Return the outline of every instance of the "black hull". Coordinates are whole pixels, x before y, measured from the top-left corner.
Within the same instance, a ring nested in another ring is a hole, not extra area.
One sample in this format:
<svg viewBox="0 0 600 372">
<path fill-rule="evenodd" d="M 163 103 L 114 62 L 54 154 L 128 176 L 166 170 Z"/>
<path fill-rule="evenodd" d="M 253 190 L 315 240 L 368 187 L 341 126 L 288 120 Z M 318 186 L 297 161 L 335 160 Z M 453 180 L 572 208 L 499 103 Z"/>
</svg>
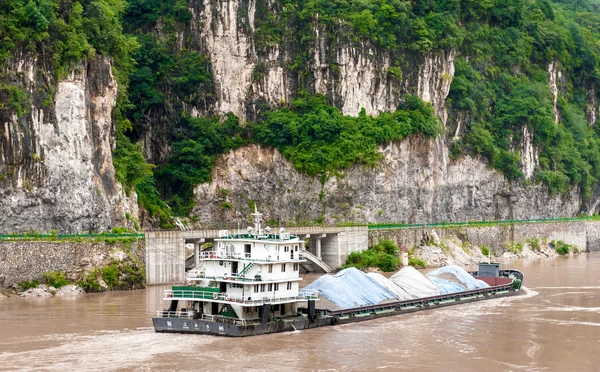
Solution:
<svg viewBox="0 0 600 372">
<path fill-rule="evenodd" d="M 301 316 L 280 321 L 267 323 L 233 324 L 197 319 L 161 318 L 153 318 L 155 332 L 184 333 L 201 334 L 234 337 L 243 337 L 316 328 L 326 326 L 353 323 L 408 313 L 434 309 L 503 297 L 514 296 L 520 294 L 521 290 L 515 290 L 507 286 L 503 288 L 494 288 L 470 292 L 471 296 L 450 296 L 439 296 L 415 300 L 337 311 L 320 310 L 324 313 L 312 323 L 307 317 Z"/>
</svg>

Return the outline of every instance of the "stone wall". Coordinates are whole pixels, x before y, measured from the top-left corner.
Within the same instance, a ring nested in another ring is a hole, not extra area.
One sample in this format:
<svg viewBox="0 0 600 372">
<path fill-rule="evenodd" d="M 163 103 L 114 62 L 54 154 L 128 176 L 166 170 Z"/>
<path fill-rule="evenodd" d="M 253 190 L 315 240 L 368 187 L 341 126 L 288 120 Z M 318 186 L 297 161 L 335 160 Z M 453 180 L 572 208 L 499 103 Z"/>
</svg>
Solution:
<svg viewBox="0 0 600 372">
<path fill-rule="evenodd" d="M 7 288 L 15 285 L 20 282 L 28 280 L 39 280 L 44 273 L 55 271 L 63 272 L 67 279 L 74 281 L 79 280 L 92 269 L 106 266 L 113 260 L 120 260 L 129 255 L 139 261 L 141 265 L 145 265 L 145 249 L 143 240 L 130 243 L 119 243 L 111 244 L 104 242 L 78 242 L 70 241 L 66 242 L 22 241 L 0 242 L 0 288 Z"/>
<path fill-rule="evenodd" d="M 369 230 L 369 245 L 377 244 L 382 239 L 390 239 L 396 242 L 399 247 L 405 247 L 409 249 L 420 244 L 425 231 L 435 231 L 440 238 L 455 236 L 474 245 L 479 246 L 485 245 L 489 247 L 497 254 L 501 254 L 505 243 L 522 242 L 531 237 L 545 238 L 549 241 L 560 240 L 576 246 L 582 251 L 600 251 L 600 221 L 590 221 L 586 222 L 558 222 L 536 223 L 507 224 L 503 225 L 448 228 L 425 228 L 386 230 Z"/>
</svg>

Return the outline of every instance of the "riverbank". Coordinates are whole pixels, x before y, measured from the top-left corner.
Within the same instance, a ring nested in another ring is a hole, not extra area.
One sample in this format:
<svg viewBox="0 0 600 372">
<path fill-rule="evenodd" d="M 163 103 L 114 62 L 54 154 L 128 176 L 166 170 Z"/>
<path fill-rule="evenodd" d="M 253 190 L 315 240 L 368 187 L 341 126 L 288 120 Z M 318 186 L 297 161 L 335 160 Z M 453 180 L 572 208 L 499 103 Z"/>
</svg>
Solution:
<svg viewBox="0 0 600 372">
<path fill-rule="evenodd" d="M 465 239 L 465 235 L 455 235 L 446 233 L 441 239 L 435 229 L 424 234 L 421 244 L 411 249 L 409 255 L 422 261 L 428 269 L 448 265 L 470 266 L 489 259 L 499 261 L 538 257 L 553 257 L 558 255 L 577 254 L 582 250 L 574 244 L 568 244 L 560 240 L 550 240 L 546 237 L 532 237 L 519 241 L 504 243 L 501 251 L 495 251 L 485 245 L 476 245 Z"/>
<path fill-rule="evenodd" d="M 83 239 L 79 240 L 45 241 L 0 241 L 0 286 L 3 290 L 2 298 L 23 293 L 32 289 L 24 295 L 41 296 L 52 295 L 54 291 L 48 288 L 53 286 L 58 294 L 62 286 L 75 285 L 87 292 L 97 292 L 114 290 L 143 288 L 145 284 L 145 247 L 143 239 L 114 239 L 105 241 Z"/>
</svg>

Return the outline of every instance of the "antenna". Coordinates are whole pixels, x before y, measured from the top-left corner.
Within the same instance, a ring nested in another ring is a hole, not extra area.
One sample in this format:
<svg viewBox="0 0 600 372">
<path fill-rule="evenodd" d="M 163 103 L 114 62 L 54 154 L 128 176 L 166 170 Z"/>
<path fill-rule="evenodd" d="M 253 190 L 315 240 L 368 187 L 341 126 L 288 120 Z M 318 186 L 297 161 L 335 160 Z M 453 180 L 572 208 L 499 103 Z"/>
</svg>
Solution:
<svg viewBox="0 0 600 372">
<path fill-rule="evenodd" d="M 255 224 L 256 234 L 260 236 L 261 234 L 262 236 L 261 226 L 260 222 L 262 214 L 258 212 L 256 204 L 255 205 L 255 213 L 251 214 L 252 215 L 255 217 Z"/>
</svg>

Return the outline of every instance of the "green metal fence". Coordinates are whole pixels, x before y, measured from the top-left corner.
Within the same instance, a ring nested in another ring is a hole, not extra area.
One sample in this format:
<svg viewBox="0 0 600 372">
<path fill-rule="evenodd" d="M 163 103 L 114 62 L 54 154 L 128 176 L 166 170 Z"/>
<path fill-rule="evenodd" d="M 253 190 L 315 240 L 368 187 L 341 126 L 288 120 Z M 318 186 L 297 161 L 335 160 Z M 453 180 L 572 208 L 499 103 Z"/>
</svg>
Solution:
<svg viewBox="0 0 600 372">
<path fill-rule="evenodd" d="M 575 222 L 596 221 L 600 221 L 600 216 L 589 216 L 585 217 L 563 218 L 541 219 L 519 220 L 487 220 L 477 221 L 455 222 L 444 222 L 421 224 L 369 224 L 368 226 L 369 230 L 403 229 L 428 228 L 436 227 L 445 228 L 467 227 L 480 226 L 492 226 L 516 224 L 537 223 L 556 223 Z"/>
<path fill-rule="evenodd" d="M 145 235 L 144 234 L 126 233 L 121 234 L 111 233 L 89 234 L 53 234 L 31 233 L 12 233 L 4 234 L 0 233 L 0 240 L 45 240 L 49 241 L 60 240 L 101 240 L 114 239 L 118 240 L 129 239 L 144 239 Z"/>
</svg>

